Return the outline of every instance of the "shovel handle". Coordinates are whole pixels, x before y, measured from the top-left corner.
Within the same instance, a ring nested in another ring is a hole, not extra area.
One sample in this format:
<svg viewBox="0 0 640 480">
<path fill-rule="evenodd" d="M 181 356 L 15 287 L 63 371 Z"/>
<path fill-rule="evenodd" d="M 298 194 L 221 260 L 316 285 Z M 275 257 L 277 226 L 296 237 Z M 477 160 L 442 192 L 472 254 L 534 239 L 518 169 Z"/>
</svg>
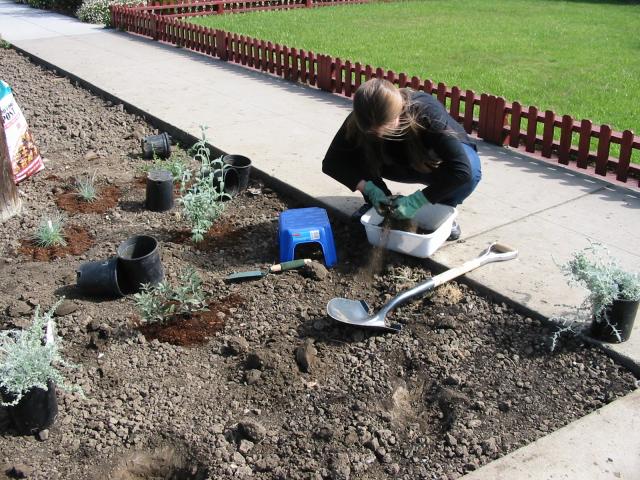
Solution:
<svg viewBox="0 0 640 480">
<path fill-rule="evenodd" d="M 462 265 L 446 271 L 432 278 L 434 284 L 434 288 L 447 282 L 457 277 L 467 273 L 479 267 L 489 263 L 501 261 L 506 261 L 514 259 L 518 256 L 518 251 L 515 249 L 506 245 L 494 242 L 476 258 L 466 262 Z"/>
<path fill-rule="evenodd" d="M 302 267 L 306 264 L 311 263 L 311 259 L 298 259 L 300 260 L 295 260 L 284 262 L 277 264 L 273 265 L 269 268 L 269 272 L 274 273 L 294 269 Z"/>
<path fill-rule="evenodd" d="M 458 267 L 446 271 L 421 283 L 391 299 L 380 311 L 380 315 L 385 315 L 396 307 L 405 303 L 418 295 L 422 295 L 451 280 L 485 264 L 493 262 L 510 260 L 517 257 L 518 251 L 510 247 L 494 242 L 477 257 L 469 261 Z"/>
</svg>

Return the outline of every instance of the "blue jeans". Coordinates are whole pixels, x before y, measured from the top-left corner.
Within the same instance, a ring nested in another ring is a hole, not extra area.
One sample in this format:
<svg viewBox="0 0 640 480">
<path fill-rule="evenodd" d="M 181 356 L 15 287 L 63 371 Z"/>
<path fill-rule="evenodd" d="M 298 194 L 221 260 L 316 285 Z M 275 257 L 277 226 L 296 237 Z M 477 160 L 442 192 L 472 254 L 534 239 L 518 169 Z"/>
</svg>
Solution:
<svg viewBox="0 0 640 480">
<path fill-rule="evenodd" d="M 480 158 L 475 150 L 467 144 L 463 144 L 465 151 L 470 162 L 472 174 L 470 181 L 458 187 L 447 197 L 439 201 L 439 203 L 455 207 L 460 204 L 475 190 L 481 179 L 482 175 Z M 402 183 L 430 185 L 433 179 L 433 173 L 421 173 L 410 168 L 398 170 L 396 166 L 387 170 L 383 168 L 382 178 Z"/>
</svg>

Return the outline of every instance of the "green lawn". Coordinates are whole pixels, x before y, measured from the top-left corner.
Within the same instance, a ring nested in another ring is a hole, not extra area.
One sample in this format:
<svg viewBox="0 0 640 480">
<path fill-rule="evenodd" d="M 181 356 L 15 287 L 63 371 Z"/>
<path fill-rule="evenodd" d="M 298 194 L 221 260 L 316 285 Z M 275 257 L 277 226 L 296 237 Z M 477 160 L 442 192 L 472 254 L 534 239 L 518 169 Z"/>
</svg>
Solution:
<svg viewBox="0 0 640 480">
<path fill-rule="evenodd" d="M 640 4 L 620 1 L 492 0 L 421 0 L 267 12 L 192 18 L 195 23 L 222 29 L 392 70 L 444 82 L 448 85 L 499 95 L 544 109 L 553 109 L 559 114 L 570 114 L 579 119 L 588 118 L 599 124 L 606 123 L 618 130 L 631 129 L 640 132 Z"/>
</svg>

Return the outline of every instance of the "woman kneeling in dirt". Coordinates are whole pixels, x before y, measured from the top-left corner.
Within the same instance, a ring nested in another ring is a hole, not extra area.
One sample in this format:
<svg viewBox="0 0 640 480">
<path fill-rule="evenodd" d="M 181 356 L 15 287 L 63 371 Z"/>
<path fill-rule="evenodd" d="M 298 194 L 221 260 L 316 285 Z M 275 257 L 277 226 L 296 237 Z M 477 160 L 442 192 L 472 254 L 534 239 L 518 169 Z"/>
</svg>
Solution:
<svg viewBox="0 0 640 480">
<path fill-rule="evenodd" d="M 347 118 L 333 140 L 323 162 L 322 171 L 354 191 L 358 189 L 380 214 L 389 207 L 394 218 L 402 220 L 411 219 L 421 207 L 428 204 L 439 203 L 455 207 L 471 194 L 481 179 L 481 165 L 475 146 L 459 123 L 450 116 L 440 102 L 429 94 L 408 89 L 398 89 L 388 81 L 380 79 L 370 79 L 355 92 L 352 112 Z M 391 193 L 382 178 L 398 182 L 422 184 L 427 186 L 411 195 L 390 199 Z M 456 221 L 452 228 L 449 240 L 457 240 L 462 231 Z M 359 209 L 360 215 L 370 206 Z"/>
</svg>

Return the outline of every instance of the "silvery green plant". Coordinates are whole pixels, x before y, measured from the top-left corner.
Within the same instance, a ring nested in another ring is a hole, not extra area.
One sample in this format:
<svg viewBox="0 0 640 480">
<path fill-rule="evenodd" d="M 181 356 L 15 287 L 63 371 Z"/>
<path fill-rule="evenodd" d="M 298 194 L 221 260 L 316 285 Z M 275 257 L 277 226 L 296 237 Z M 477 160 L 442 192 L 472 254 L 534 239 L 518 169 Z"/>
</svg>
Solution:
<svg viewBox="0 0 640 480">
<path fill-rule="evenodd" d="M 75 366 L 65 361 L 60 355 L 59 340 L 56 334 L 53 314 L 64 299 L 60 299 L 47 313 L 41 315 L 39 305 L 35 310 L 33 322 L 27 330 L 6 330 L 0 332 L 0 388 L 7 394 L 14 397 L 12 401 L 1 402 L 3 406 L 16 405 L 24 395 L 34 388 L 48 389 L 47 384 L 49 380 L 53 381 L 57 386 L 66 391 L 83 392 L 78 386 L 68 386 L 61 371 L 57 367 L 75 368 Z"/>
<path fill-rule="evenodd" d="M 91 175 L 88 174 L 81 177 L 77 180 L 76 185 L 78 196 L 83 200 L 90 203 L 95 201 L 97 198 L 97 190 L 95 186 L 95 177 L 97 172 L 95 172 Z"/>
<path fill-rule="evenodd" d="M 33 237 L 33 239 L 37 245 L 46 248 L 56 246 L 66 246 L 66 241 L 63 234 L 64 224 L 63 217 L 57 213 L 48 217 L 44 217 L 40 222 Z"/>
<path fill-rule="evenodd" d="M 565 334 L 576 335 L 587 326 L 584 317 L 592 316 L 596 322 L 602 322 L 607 324 L 619 342 L 622 341 L 621 333 L 615 324 L 611 323 L 606 313 L 609 306 L 616 300 L 640 300 L 640 275 L 623 270 L 607 249 L 602 244 L 594 243 L 584 249 L 574 253 L 569 261 L 560 267 L 564 274 L 569 277 L 570 283 L 581 285 L 588 289 L 589 293 L 583 304 L 568 318 L 560 317 L 552 318 L 558 325 L 551 338 L 551 351 L 554 351 L 561 336 Z"/>
<path fill-rule="evenodd" d="M 203 240 L 205 235 L 224 209 L 223 201 L 231 197 L 224 190 L 224 175 L 227 167 L 221 157 L 210 160 L 210 150 L 207 146 L 205 133 L 206 127 L 201 126 L 202 134 L 202 139 L 190 149 L 193 158 L 201 163 L 200 167 L 196 172 L 192 182 L 188 185 L 189 179 L 185 178 L 181 181 L 181 191 L 182 195 L 179 201 L 183 208 L 184 214 L 191 227 L 192 239 L 195 243 Z"/>
<path fill-rule="evenodd" d="M 197 273 L 192 268 L 180 272 L 177 287 L 173 287 L 165 280 L 155 285 L 143 284 L 141 292 L 134 295 L 134 299 L 142 317 L 146 323 L 162 322 L 175 315 L 192 313 L 198 311 L 206 310 L 206 302 L 201 280 Z"/>
<path fill-rule="evenodd" d="M 616 300 L 640 300 L 640 274 L 624 271 L 617 261 L 613 258 L 608 250 L 603 245 L 595 243 L 581 251 L 574 253 L 572 259 L 561 267 L 563 272 L 570 278 L 570 282 L 578 284 L 587 288 L 589 294 L 585 301 L 585 306 L 589 307 L 597 321 L 602 321 L 604 311 Z"/>
</svg>

